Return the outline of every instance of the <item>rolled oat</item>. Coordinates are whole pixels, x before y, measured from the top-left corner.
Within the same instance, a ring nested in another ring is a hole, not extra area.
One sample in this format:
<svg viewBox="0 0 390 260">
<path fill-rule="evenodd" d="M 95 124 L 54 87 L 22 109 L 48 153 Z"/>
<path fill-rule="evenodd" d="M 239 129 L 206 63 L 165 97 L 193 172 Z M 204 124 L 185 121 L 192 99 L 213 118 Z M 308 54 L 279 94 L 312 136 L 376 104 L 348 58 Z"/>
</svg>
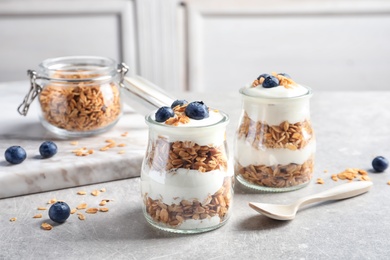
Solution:
<svg viewBox="0 0 390 260">
<path fill-rule="evenodd" d="M 47 223 L 42 223 L 41 226 L 42 229 L 47 230 L 52 230 L 53 228 L 53 226 Z"/>
<path fill-rule="evenodd" d="M 87 204 L 86 203 L 83 203 L 79 204 L 76 208 L 77 210 L 86 209 L 87 208 Z"/>
<path fill-rule="evenodd" d="M 85 212 L 89 214 L 95 214 L 99 211 L 98 208 L 88 208 Z"/>
</svg>

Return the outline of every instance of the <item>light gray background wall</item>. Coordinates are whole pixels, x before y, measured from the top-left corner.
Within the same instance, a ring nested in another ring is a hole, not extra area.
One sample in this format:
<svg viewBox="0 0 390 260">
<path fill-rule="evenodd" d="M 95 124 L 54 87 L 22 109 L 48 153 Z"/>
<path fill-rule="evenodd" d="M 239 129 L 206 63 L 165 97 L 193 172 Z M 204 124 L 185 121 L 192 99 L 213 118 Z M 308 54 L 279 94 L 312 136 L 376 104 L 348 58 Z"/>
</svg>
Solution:
<svg viewBox="0 0 390 260">
<path fill-rule="evenodd" d="M 234 90 L 249 82 L 263 72 L 287 72 L 300 83 L 308 85 L 317 90 L 388 90 L 386 76 L 390 71 L 390 2 L 384 1 L 358 0 L 354 1 L 318 0 L 311 1 L 219 0 L 77 0 L 0 0 L 0 82 L 26 80 L 26 70 L 37 68 L 39 62 L 46 58 L 70 55 L 92 55 L 107 56 L 129 64 L 133 72 L 141 75 L 170 92 L 187 90 L 204 91 L 211 89 Z"/>
</svg>

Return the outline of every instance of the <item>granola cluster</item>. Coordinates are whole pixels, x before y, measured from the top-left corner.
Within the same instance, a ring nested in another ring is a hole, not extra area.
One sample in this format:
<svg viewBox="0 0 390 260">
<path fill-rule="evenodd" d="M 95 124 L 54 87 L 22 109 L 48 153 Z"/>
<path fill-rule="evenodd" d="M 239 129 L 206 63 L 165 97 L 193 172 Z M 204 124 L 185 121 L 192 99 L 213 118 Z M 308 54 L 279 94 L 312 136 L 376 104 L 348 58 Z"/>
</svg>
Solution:
<svg viewBox="0 0 390 260">
<path fill-rule="evenodd" d="M 162 202 L 161 199 L 154 200 L 146 194 L 144 196 L 144 202 L 146 206 L 146 211 L 154 221 L 166 224 L 174 227 L 183 223 L 184 221 L 189 219 L 198 220 L 208 219 L 218 215 L 221 222 L 227 218 L 228 211 L 231 204 L 231 197 L 232 195 L 231 186 L 232 177 L 226 177 L 223 186 L 215 193 L 207 197 L 205 201 L 201 202 L 197 200 L 181 200 L 180 203 L 169 205 Z"/>
<path fill-rule="evenodd" d="M 351 181 L 357 178 L 362 181 L 369 181 L 370 179 L 368 175 L 367 171 L 357 168 L 348 168 L 343 171 L 337 174 L 332 174 L 331 179 L 335 181 L 342 180 L 346 180 Z"/>
<path fill-rule="evenodd" d="M 151 145 L 151 149 L 148 153 L 148 163 L 150 168 L 162 172 L 172 170 L 178 168 L 182 168 L 194 170 L 198 170 L 200 172 L 207 172 L 220 169 L 222 170 L 227 169 L 227 158 L 224 147 L 215 147 L 211 145 L 199 145 L 190 141 L 182 141 L 168 142 L 164 137 L 160 137 Z"/>
<path fill-rule="evenodd" d="M 113 83 L 109 83 L 100 85 L 89 82 L 81 82 L 71 82 L 60 85 L 51 84 L 44 87 L 39 97 L 42 113 L 47 122 L 59 128 L 71 131 L 88 131 L 98 129 L 108 125 L 114 122 L 119 118 L 121 111 L 120 92 L 117 85 Z M 78 79 L 82 79 L 84 75 L 75 73 L 70 75 L 58 73 L 54 78 Z"/>
<path fill-rule="evenodd" d="M 286 148 L 290 150 L 296 150 L 304 148 L 314 136 L 312 128 L 309 120 L 304 121 L 291 124 L 286 121 L 283 122 L 279 125 L 268 125 L 259 121 L 255 121 L 251 120 L 245 111 L 241 124 L 238 129 L 238 138 L 245 138 L 246 142 L 250 142 L 255 149 L 270 148 Z"/>
<path fill-rule="evenodd" d="M 299 164 L 291 163 L 287 165 L 276 165 L 272 166 L 260 165 L 251 165 L 244 167 L 237 163 L 236 166 L 236 173 L 249 182 L 255 184 L 262 186 L 269 187 L 284 188 L 289 187 L 296 186 L 307 183 L 311 180 L 314 164 L 313 157 L 308 160 L 299 166 Z"/>
<path fill-rule="evenodd" d="M 190 118 L 185 114 L 185 110 L 188 104 L 182 104 L 184 105 L 179 105 L 173 108 L 173 109 L 175 116 L 170 118 L 165 121 L 165 124 L 170 125 L 176 126 L 180 124 L 185 124 L 190 122 Z"/>
</svg>

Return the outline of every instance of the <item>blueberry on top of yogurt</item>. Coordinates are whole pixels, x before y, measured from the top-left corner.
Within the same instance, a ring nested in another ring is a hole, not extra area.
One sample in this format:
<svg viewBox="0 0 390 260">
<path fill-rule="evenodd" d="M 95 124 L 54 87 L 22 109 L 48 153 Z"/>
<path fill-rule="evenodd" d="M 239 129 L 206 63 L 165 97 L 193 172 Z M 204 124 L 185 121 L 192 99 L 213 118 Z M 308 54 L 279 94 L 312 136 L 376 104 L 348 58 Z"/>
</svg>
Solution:
<svg viewBox="0 0 390 260">
<path fill-rule="evenodd" d="M 279 73 L 277 74 L 285 77 L 291 79 L 291 76 L 289 74 L 285 73 Z"/>
<path fill-rule="evenodd" d="M 209 111 L 207 106 L 201 101 L 195 101 L 188 104 L 185 110 L 185 113 L 189 118 L 197 120 L 201 120 L 209 117 Z"/>
<path fill-rule="evenodd" d="M 261 78 L 265 79 L 266 77 L 270 76 L 270 74 L 264 73 L 262 74 L 260 74 L 257 78 L 257 80 L 260 80 Z"/>
<path fill-rule="evenodd" d="M 188 102 L 182 98 L 182 100 L 178 99 L 173 102 L 170 107 L 166 106 L 160 107 L 155 114 L 154 120 L 157 122 L 167 124 L 165 125 L 180 126 L 189 127 L 198 126 L 202 126 L 215 123 L 222 119 L 222 115 L 220 114 L 218 110 L 212 110 L 202 101 L 198 101 Z"/>
<path fill-rule="evenodd" d="M 175 114 L 172 108 L 167 106 L 162 106 L 164 107 L 159 108 L 155 114 L 155 118 L 157 122 L 164 122 L 168 119 L 175 116 Z"/>
<path fill-rule="evenodd" d="M 266 88 L 266 89 L 273 88 L 281 86 L 287 89 L 297 86 L 297 85 L 291 78 L 289 74 L 285 73 L 276 73 L 274 72 L 270 74 L 264 73 L 259 75 L 253 82 L 251 86 L 253 88 L 259 87 Z"/>
<path fill-rule="evenodd" d="M 176 107 L 177 106 L 182 106 L 189 103 L 187 102 L 189 101 L 183 100 L 175 100 L 171 105 L 171 107 L 172 109 Z"/>
<path fill-rule="evenodd" d="M 265 88 L 270 88 L 277 87 L 279 85 L 279 81 L 278 78 L 277 78 L 273 76 L 269 75 L 270 76 L 265 77 L 263 82 L 262 85 Z"/>
</svg>

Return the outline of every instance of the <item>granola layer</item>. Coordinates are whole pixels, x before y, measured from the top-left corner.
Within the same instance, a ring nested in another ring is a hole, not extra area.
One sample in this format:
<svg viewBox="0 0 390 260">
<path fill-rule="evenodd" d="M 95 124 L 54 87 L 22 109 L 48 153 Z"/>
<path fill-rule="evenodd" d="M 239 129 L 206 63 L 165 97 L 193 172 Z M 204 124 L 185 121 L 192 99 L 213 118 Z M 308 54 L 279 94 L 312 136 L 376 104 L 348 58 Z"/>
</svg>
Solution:
<svg viewBox="0 0 390 260">
<path fill-rule="evenodd" d="M 237 135 L 239 139 L 244 138 L 246 142 L 250 142 L 255 149 L 272 148 L 286 148 L 290 150 L 295 150 L 304 148 L 314 136 L 310 121 L 306 120 L 292 124 L 287 121 L 284 121 L 278 125 L 269 125 L 259 121 L 255 121 L 250 118 L 246 112 L 245 112 L 243 116 L 241 125 L 239 126 Z"/>
<path fill-rule="evenodd" d="M 197 170 L 200 172 L 207 172 L 220 169 L 225 171 L 227 168 L 227 157 L 226 157 L 224 143 L 222 146 L 216 147 L 212 145 L 199 145 L 190 141 L 182 141 L 168 142 L 164 137 L 159 137 L 151 146 L 148 157 L 148 165 L 153 170 L 163 172 L 179 168 Z"/>
<path fill-rule="evenodd" d="M 178 204 L 172 203 L 171 205 L 164 203 L 163 199 L 154 199 L 149 197 L 147 193 L 144 194 L 144 201 L 146 208 L 146 213 L 156 222 L 162 223 L 169 226 L 176 227 L 184 223 L 189 220 L 201 222 L 205 222 L 212 219 L 219 218 L 218 222 L 222 222 L 227 218 L 229 210 L 231 206 L 232 190 L 232 177 L 225 177 L 222 187 L 212 195 L 210 195 L 202 202 L 196 199 L 190 200 L 181 200 Z M 214 224 L 210 224 L 212 227 Z"/>
<path fill-rule="evenodd" d="M 254 165 L 252 164 L 245 167 L 236 162 L 236 175 L 240 176 L 244 179 L 249 182 L 260 186 L 278 188 L 284 188 L 289 187 L 296 186 L 307 183 L 311 180 L 314 166 L 314 156 L 312 156 L 302 164 L 291 163 L 287 165 L 276 165 L 272 166 L 260 165 Z"/>
</svg>

